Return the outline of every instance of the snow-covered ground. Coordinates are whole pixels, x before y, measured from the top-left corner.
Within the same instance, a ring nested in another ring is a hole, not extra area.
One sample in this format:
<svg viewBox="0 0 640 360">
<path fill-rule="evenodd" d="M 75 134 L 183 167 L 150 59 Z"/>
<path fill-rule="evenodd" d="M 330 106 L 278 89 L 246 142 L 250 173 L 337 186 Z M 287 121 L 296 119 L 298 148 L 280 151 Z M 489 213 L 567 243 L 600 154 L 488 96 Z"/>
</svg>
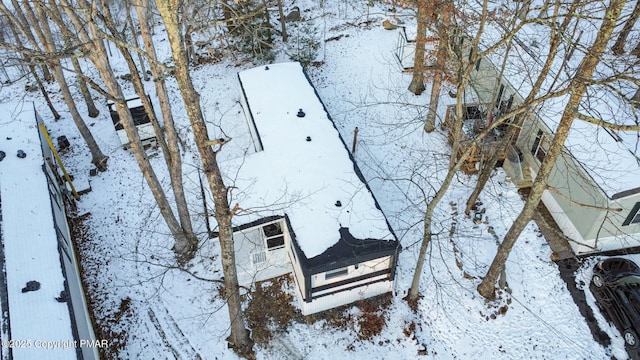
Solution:
<svg viewBox="0 0 640 360">
<path fill-rule="evenodd" d="M 596 318 L 612 339 L 612 345 L 606 348 L 595 342 L 586 323 L 567 290 L 556 265 L 550 260 L 551 251 L 533 223 L 529 225 L 516 245 L 505 268 L 510 293 L 503 293 L 495 303 L 488 304 L 475 290 L 495 254 L 498 243 L 523 205 L 521 199 L 502 171 L 496 171 L 481 198 L 486 212 L 480 225 L 464 217 L 463 208 L 476 178 L 459 174 L 435 214 L 434 236 L 423 275 L 417 314 L 402 300 L 410 286 L 420 244 L 424 207 L 446 171 L 449 149 L 441 129 L 426 135 L 421 129 L 430 90 L 417 97 L 406 90 L 411 77 L 402 72 L 394 56 L 398 32 L 382 30 L 381 22 L 386 18 L 381 9 L 325 3 L 325 17 L 316 19 L 323 39 L 338 39 L 324 42 L 318 60 L 323 62 L 308 69 L 309 75 L 343 137 L 352 140 L 354 127 L 359 127 L 356 159 L 403 246 L 399 261 L 395 295 L 382 315 L 386 323 L 381 333 L 368 340 L 358 340 L 358 308 L 344 310 L 344 326 L 336 328 L 335 321 L 294 322 L 267 347 L 256 347 L 258 359 L 336 359 L 406 359 L 419 357 L 437 359 L 583 359 L 628 358 L 620 334 L 597 314 Z M 201 249 L 185 271 L 173 267 L 172 241 L 131 152 L 123 150 L 115 133 L 104 101 L 100 101 L 100 117 L 88 120 L 91 129 L 109 160 L 109 170 L 90 178 L 92 190 L 78 202 L 78 214 L 92 214 L 85 220 L 86 232 L 80 247 L 96 319 L 105 332 L 98 335 L 112 340 L 122 333 L 124 341 L 116 345 L 118 358 L 145 359 L 233 359 L 238 357 L 227 347 L 229 320 L 218 282 L 222 276 L 218 244 L 207 240 L 197 173 L 198 161 L 184 110 L 174 82 L 169 80 L 176 120 L 187 144 L 184 155 L 187 191 L 195 225 L 201 235 Z M 192 71 L 214 139 L 222 130 L 233 139 L 225 148 L 227 158 L 237 157 L 248 145 L 236 72 L 255 66 L 224 60 L 220 63 L 198 66 Z M 66 134 L 73 146 L 63 159 L 76 177 L 89 176 L 90 158 L 57 92 L 51 95 L 64 118 L 56 123 L 37 93 L 28 93 L 26 97 L 34 100 L 53 137 Z M 24 82 L 2 90 L 1 101 L 23 97 Z M 163 184 L 168 187 L 168 176 L 161 155 L 151 158 Z M 578 278 L 588 283 L 592 262 L 585 264 Z M 439 111 L 453 101 L 444 90 Z M 119 57 L 113 56 L 114 68 L 127 72 Z M 148 90 L 154 99 L 153 83 L 147 82 Z M 587 299 L 593 307 L 593 298 L 587 290 Z M 283 54 L 275 61 L 289 61 Z"/>
</svg>

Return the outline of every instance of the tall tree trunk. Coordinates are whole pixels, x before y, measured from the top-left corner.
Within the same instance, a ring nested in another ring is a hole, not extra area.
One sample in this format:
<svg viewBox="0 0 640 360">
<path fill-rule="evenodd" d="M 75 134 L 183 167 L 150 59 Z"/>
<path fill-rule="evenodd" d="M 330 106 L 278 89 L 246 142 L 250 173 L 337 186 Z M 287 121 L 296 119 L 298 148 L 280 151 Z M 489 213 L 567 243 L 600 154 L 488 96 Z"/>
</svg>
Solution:
<svg viewBox="0 0 640 360">
<path fill-rule="evenodd" d="M 42 69 L 43 77 L 45 81 L 49 82 L 52 80 L 52 76 L 47 65 L 42 65 L 41 67 Z"/>
<path fill-rule="evenodd" d="M 125 1 L 127 22 L 131 30 L 132 37 L 133 43 L 136 48 L 141 48 L 139 44 L 138 37 L 138 33 L 137 31 L 131 15 L 131 5 L 129 0 Z M 144 80 L 147 81 L 149 80 L 149 76 L 146 71 L 143 57 L 141 53 L 137 51 L 137 54 L 140 66 L 140 71 L 142 74 Z M 108 7 L 108 4 L 104 5 Z"/>
<path fill-rule="evenodd" d="M 87 107 L 88 116 L 94 118 L 99 115 L 99 111 L 96 107 L 86 82 L 84 74 L 78 58 L 73 55 L 70 60 L 74 69 L 76 76 L 78 87 Z M 66 27 L 62 27 L 61 30 L 62 34 L 65 44 L 68 48 L 72 48 L 72 43 L 71 39 L 75 36 Z M 61 13 L 58 10 L 55 11 L 59 14 Z"/>
<path fill-rule="evenodd" d="M 103 171 L 107 170 L 107 163 L 108 157 L 103 154 L 93 136 L 78 111 L 62 70 L 59 60 L 54 60 L 49 64 L 53 71 L 53 75 L 61 90 L 64 100 L 68 107 L 73 120 L 81 135 L 87 144 L 92 155 L 92 162 L 98 170 Z M 37 20 L 31 11 L 27 11 L 28 16 L 33 16 L 32 21 L 32 26 L 37 29 L 36 34 L 43 37 L 40 40 L 48 52 L 54 53 L 56 50 L 48 22 L 48 18 L 42 9 L 38 7 L 36 8 Z M 30 10 L 27 4 L 23 6 Z"/>
<path fill-rule="evenodd" d="M 141 34 L 146 52 L 150 58 L 150 70 L 153 77 L 162 114 L 167 142 L 167 154 L 166 159 L 181 226 L 188 240 L 193 243 L 194 249 L 197 245 L 197 239 L 194 234 L 183 185 L 182 160 L 179 145 L 179 137 L 174 122 L 172 114 L 171 101 L 162 74 L 162 70 L 157 66 L 158 61 L 154 44 L 152 38 L 152 29 L 151 29 L 147 11 L 149 4 L 147 0 L 135 0 L 140 5 L 135 7 L 140 24 Z"/>
<path fill-rule="evenodd" d="M 640 16 L 640 1 L 636 1 L 634 9 L 625 23 L 624 27 L 619 34 L 615 43 L 612 48 L 612 52 L 616 55 L 622 55 L 626 44 L 627 38 L 634 26 Z"/>
<path fill-rule="evenodd" d="M 438 26 L 438 34 L 439 38 L 438 43 L 438 47 L 434 69 L 434 76 L 431 90 L 429 107 L 423 130 L 428 133 L 434 131 L 437 112 L 437 108 L 440 98 L 440 94 L 445 72 L 447 61 L 447 49 L 449 38 L 449 30 L 451 19 L 449 11 L 450 7 L 445 5 L 441 7 L 442 25 Z"/>
<path fill-rule="evenodd" d="M 178 261 L 183 262 L 181 255 L 188 252 L 189 242 L 184 235 L 181 227 L 173 213 L 172 209 L 164 191 L 146 155 L 136 127 L 126 103 L 124 96 L 111 67 L 106 49 L 100 36 L 101 31 L 94 21 L 85 21 L 79 18 L 78 14 L 84 14 L 96 18 L 98 10 L 97 3 L 88 4 L 85 0 L 79 0 L 80 7 L 84 8 L 82 12 L 74 12 L 67 0 L 59 0 L 62 6 L 77 32 L 90 51 L 85 51 L 100 74 L 109 94 L 113 97 L 117 113 L 130 141 L 130 148 L 153 195 L 162 216 L 175 240 L 174 250 L 178 255 Z M 91 36 L 85 29 L 85 25 L 90 30 Z"/>
<path fill-rule="evenodd" d="M 435 124 L 437 112 L 437 108 L 440 97 L 441 88 L 443 80 L 443 74 L 440 69 L 436 69 L 434 74 L 430 97 L 430 101 L 426 119 L 425 118 L 424 131 L 428 133 L 432 132 L 436 129 Z"/>
<path fill-rule="evenodd" d="M 601 25 L 595 40 L 591 47 L 587 52 L 576 72 L 570 85 L 572 91 L 555 133 L 548 152 L 542 163 L 523 209 L 508 231 L 499 247 L 496 255 L 485 277 L 478 287 L 478 292 L 487 299 L 495 299 L 495 285 L 499 275 L 503 269 L 512 248 L 526 225 L 530 222 L 546 188 L 549 176 L 555 164 L 561 153 L 563 145 L 567 137 L 583 96 L 586 91 L 588 81 L 592 76 L 601 56 L 605 51 L 626 0 L 612 0 L 607 8 Z"/>
<path fill-rule="evenodd" d="M 286 43 L 288 40 L 288 36 L 286 28 L 286 22 L 285 15 L 283 9 L 282 0 L 277 0 L 277 3 L 280 20 L 282 40 Z"/>
<path fill-rule="evenodd" d="M 44 98 L 46 103 L 52 114 L 55 120 L 60 120 L 61 116 L 56 109 L 53 104 L 50 98 L 48 93 L 43 84 L 39 75 L 38 75 L 36 67 L 32 65 L 29 66 L 30 71 L 33 76 L 40 91 Z"/>
<path fill-rule="evenodd" d="M 430 12 L 428 4 L 426 0 L 419 0 L 417 4 L 417 33 L 415 43 L 416 43 L 414 57 L 414 63 L 412 80 L 408 88 L 408 90 L 416 95 L 420 95 L 425 90 L 424 79 L 426 67 L 425 60 L 425 55 L 426 35 L 429 19 L 430 21 Z"/>
<path fill-rule="evenodd" d="M 453 148 L 448 162 L 454 166 L 449 166 L 449 168 L 442 184 L 427 206 L 424 216 L 422 242 L 418 256 L 418 262 L 413 273 L 413 279 L 411 282 L 411 287 L 409 290 L 409 299 L 413 301 L 417 301 L 420 291 L 420 279 L 422 276 L 422 271 L 426 257 L 427 251 L 431 242 L 431 237 L 433 234 L 431 228 L 431 224 L 433 220 L 433 213 L 440 202 L 446 193 L 456 173 L 462 164 L 462 162 L 456 163 L 457 150 L 454 152 Z M 462 127 L 462 122 L 460 121 L 456 121 L 455 127 Z M 458 90 L 463 90 L 459 88 Z"/>
<path fill-rule="evenodd" d="M 472 146 L 470 146 L 460 155 L 460 134 L 463 123 L 463 110 L 464 90 L 469 80 L 470 74 L 473 69 L 473 64 L 468 64 L 458 61 L 459 80 L 456 86 L 457 93 L 456 104 L 456 119 L 452 127 L 453 142 L 449 162 L 448 170 L 442 185 L 439 187 L 434 196 L 428 203 L 424 219 L 423 227 L 424 231 L 420 250 L 417 263 L 408 297 L 409 301 L 417 301 L 419 294 L 419 287 L 427 251 L 432 239 L 432 231 L 431 226 L 433 222 L 433 214 L 437 206 L 446 193 L 455 175 L 471 152 Z M 478 43 L 487 19 L 487 0 L 483 0 L 483 10 L 477 34 L 471 45 L 472 48 L 477 48 Z M 484 138 L 486 133 L 478 135 L 478 139 Z"/>
<path fill-rule="evenodd" d="M 175 129 L 171 120 L 169 130 L 174 132 L 172 139 L 174 150 L 170 150 L 150 101 L 146 94 L 145 90 L 133 57 L 128 49 L 116 43 L 116 47 L 121 53 L 130 70 L 132 82 L 137 93 L 139 95 L 144 108 L 154 129 L 158 143 L 160 144 L 167 167 L 170 173 L 171 185 L 173 190 L 183 235 L 187 242 L 187 245 L 178 245 L 175 249 L 181 249 L 179 255 L 181 262 L 185 262 L 191 260 L 194 256 L 197 249 L 198 240 L 193 231 L 185 196 L 182 181 L 182 166 L 180 153 L 176 150 L 178 145 L 176 140 Z M 117 30 L 113 24 L 109 21 L 104 24 L 111 31 L 114 36 L 117 36 Z M 102 11 L 109 20 L 113 19 L 111 12 L 106 3 Z M 161 102 L 168 102 L 166 91 Z M 141 28 L 145 25 L 141 24 Z M 170 112 L 170 104 L 168 110 Z"/>
<path fill-rule="evenodd" d="M 253 345 L 244 324 L 241 308 L 233 239 L 233 233 L 231 220 L 232 216 L 228 200 L 228 190 L 222 178 L 216 157 L 216 152 L 207 144 L 209 137 L 200 104 L 200 97 L 194 87 L 190 77 L 186 51 L 184 47 L 180 30 L 178 16 L 179 0 L 157 0 L 156 4 L 166 28 L 174 59 L 175 69 L 175 77 L 179 86 L 192 127 L 195 139 L 203 164 L 205 173 L 207 178 L 214 198 L 215 210 L 215 217 L 219 227 L 219 239 L 222 252 L 222 261 L 226 294 L 231 326 L 230 344 L 238 354 L 245 356 L 253 356 Z"/>
<path fill-rule="evenodd" d="M 85 101 L 88 111 L 88 116 L 94 118 L 99 115 L 99 111 L 95 105 L 92 97 L 85 80 L 84 81 L 83 74 L 84 76 L 82 69 L 78 60 L 76 57 L 71 57 L 72 64 L 75 71 L 78 75 L 77 80 L 80 91 Z"/>
</svg>

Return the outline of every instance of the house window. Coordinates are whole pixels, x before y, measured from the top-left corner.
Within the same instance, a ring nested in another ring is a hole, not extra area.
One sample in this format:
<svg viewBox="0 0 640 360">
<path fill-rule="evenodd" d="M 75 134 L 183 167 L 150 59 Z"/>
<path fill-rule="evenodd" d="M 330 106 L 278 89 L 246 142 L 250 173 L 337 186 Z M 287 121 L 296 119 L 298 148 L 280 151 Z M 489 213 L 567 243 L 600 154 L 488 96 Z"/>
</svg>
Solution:
<svg viewBox="0 0 640 360">
<path fill-rule="evenodd" d="M 541 163 L 546 156 L 549 146 L 549 141 L 542 131 L 543 130 L 538 130 L 531 152 Z"/>
<path fill-rule="evenodd" d="M 325 273 L 325 280 L 330 280 L 335 278 L 344 276 L 348 275 L 348 268 L 344 267 L 346 268 L 342 268 L 329 271 Z"/>
<path fill-rule="evenodd" d="M 502 97 L 504 93 L 504 88 L 505 90 L 504 84 L 500 84 L 500 85 L 496 101 L 495 103 L 498 104 L 500 104 L 502 99 Z"/>
<path fill-rule="evenodd" d="M 274 250 L 279 249 L 284 247 L 284 236 L 280 222 L 269 224 L 264 226 L 263 229 L 268 250 Z"/>
<path fill-rule="evenodd" d="M 636 202 L 636 203 L 622 225 L 624 226 L 632 224 L 639 224 L 640 222 L 640 202 Z"/>
</svg>

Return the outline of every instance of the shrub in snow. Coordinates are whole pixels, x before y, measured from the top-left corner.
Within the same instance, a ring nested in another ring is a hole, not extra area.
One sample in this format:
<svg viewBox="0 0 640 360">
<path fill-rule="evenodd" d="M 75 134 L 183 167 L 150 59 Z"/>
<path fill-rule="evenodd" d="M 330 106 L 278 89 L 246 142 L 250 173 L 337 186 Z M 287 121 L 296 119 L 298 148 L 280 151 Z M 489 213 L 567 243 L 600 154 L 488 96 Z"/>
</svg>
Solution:
<svg viewBox="0 0 640 360">
<path fill-rule="evenodd" d="M 320 45 L 319 33 L 317 28 L 311 22 L 298 22 L 289 24 L 288 32 L 289 34 L 289 39 L 286 46 L 285 53 L 288 56 L 290 60 L 300 62 L 305 68 L 316 59 Z"/>
</svg>

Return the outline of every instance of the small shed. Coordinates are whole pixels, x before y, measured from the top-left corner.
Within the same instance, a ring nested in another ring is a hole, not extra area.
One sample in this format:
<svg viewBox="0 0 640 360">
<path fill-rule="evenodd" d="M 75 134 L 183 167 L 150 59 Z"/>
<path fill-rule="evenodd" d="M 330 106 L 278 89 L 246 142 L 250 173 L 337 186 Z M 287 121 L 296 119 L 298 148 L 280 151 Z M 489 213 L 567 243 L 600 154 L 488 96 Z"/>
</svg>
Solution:
<svg viewBox="0 0 640 360">
<path fill-rule="evenodd" d="M 302 67 L 299 63 L 282 63 L 264 66 L 240 72 L 238 76 L 242 92 L 242 103 L 256 152 L 245 157 L 232 164 L 234 184 L 234 200 L 243 211 L 233 218 L 236 226 L 234 236 L 239 282 L 244 285 L 291 272 L 297 285 L 297 300 L 303 314 L 307 315 L 392 291 L 399 248 L 398 242 L 368 185 Z"/>
<path fill-rule="evenodd" d="M 140 97 L 132 97 L 126 100 L 126 101 L 141 140 L 144 146 L 148 146 L 155 145 L 157 141 L 155 132 L 148 115 L 145 110 Z M 120 118 L 115 108 L 115 104 L 112 100 L 107 103 L 116 132 L 124 148 L 128 148 L 130 141 L 123 126 L 120 122 Z"/>
</svg>

